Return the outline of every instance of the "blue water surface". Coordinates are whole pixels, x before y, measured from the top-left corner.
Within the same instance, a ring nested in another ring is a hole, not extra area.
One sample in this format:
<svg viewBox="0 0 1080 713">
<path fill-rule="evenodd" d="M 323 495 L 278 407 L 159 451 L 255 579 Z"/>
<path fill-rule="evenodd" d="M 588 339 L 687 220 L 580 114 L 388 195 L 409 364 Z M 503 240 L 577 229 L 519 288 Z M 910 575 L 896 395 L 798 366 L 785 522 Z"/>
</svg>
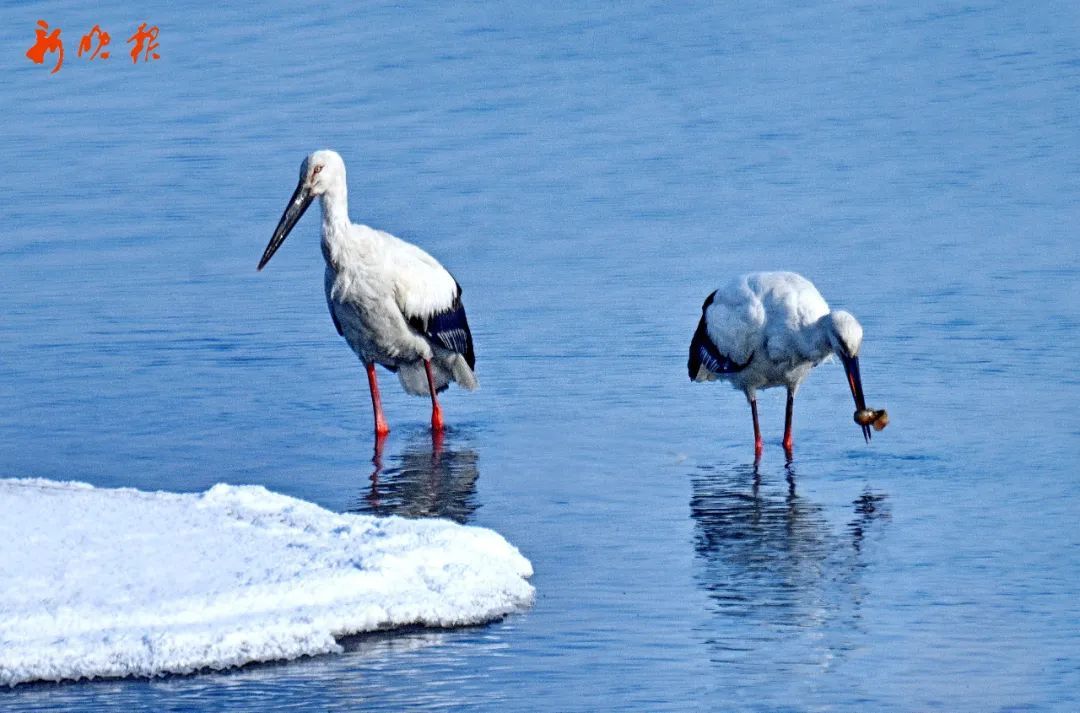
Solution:
<svg viewBox="0 0 1080 713">
<path fill-rule="evenodd" d="M 1076 354 L 1080 351 L 1080 6 L 1069 2 L 511 3 L 264 3 L 28 3 L 0 8 L 0 197 L 0 475 L 82 480 L 102 486 L 198 491 L 218 482 L 256 483 L 339 510 L 450 518 L 499 530 L 535 564 L 536 607 L 489 626 L 456 631 L 407 631 L 347 640 L 348 653 L 187 677 L 23 686 L 0 693 L 0 708 L 306 710 L 1080 710 L 1080 549 Z M 309 151 L 329 146 L 346 158 L 353 218 L 420 243 L 460 280 L 477 344 L 480 391 L 446 393 L 447 439 L 432 444 L 425 401 L 404 396 L 389 373 L 382 378 L 391 435 L 375 465 L 365 375 L 326 315 L 316 214 L 308 215 L 262 274 L 254 269 Z M 797 398 L 794 462 L 780 448 L 784 394 L 768 391 L 759 399 L 767 450 L 756 468 L 746 400 L 726 386 L 689 383 L 685 351 L 706 294 L 737 273 L 773 268 L 799 270 L 864 323 L 863 374 L 871 405 L 888 407 L 893 424 L 864 445 L 839 366 L 817 368 Z M 67 55 L 56 75 L 25 58 L 38 18 L 62 29 Z M 125 40 L 142 21 L 160 26 L 160 61 L 131 64 Z M 114 38 L 109 61 L 77 57 L 78 38 L 97 22 Z"/>
</svg>

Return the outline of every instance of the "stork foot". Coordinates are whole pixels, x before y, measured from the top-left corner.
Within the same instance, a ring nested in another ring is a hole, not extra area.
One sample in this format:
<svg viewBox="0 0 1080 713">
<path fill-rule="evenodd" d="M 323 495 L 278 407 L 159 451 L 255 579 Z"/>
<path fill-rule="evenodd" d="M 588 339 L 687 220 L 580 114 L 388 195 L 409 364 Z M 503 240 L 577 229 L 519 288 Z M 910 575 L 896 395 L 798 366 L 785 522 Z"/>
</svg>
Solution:
<svg viewBox="0 0 1080 713">
<path fill-rule="evenodd" d="M 438 433 L 443 432 L 445 427 L 441 407 L 436 405 L 432 412 L 431 423 L 432 431 Z"/>
<path fill-rule="evenodd" d="M 758 436 L 755 440 L 755 457 L 759 459 L 762 454 L 764 449 L 764 445 L 763 440 Z"/>
</svg>

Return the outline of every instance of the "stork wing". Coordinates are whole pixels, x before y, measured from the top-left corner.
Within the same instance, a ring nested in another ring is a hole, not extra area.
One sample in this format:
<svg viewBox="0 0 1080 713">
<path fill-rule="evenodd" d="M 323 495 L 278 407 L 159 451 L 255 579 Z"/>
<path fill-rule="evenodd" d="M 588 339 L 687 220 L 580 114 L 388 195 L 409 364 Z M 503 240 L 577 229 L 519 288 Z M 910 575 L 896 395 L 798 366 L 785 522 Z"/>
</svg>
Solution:
<svg viewBox="0 0 1080 713">
<path fill-rule="evenodd" d="M 388 252 L 394 262 L 395 299 L 409 325 L 435 345 L 463 355 L 471 369 L 476 365 L 472 336 L 461 299 L 461 288 L 452 275 L 433 258 L 418 247 L 388 235 L 395 242 Z"/>
<path fill-rule="evenodd" d="M 460 287 L 457 287 L 457 295 L 449 308 L 437 313 L 426 319 L 419 317 L 407 317 L 409 324 L 434 344 L 463 355 L 470 369 L 475 368 L 475 355 L 472 336 L 468 323 L 466 313 L 460 298 Z"/>
<path fill-rule="evenodd" d="M 712 374 L 724 374 L 737 373 L 747 367 L 759 345 L 764 323 L 764 310 L 756 297 L 738 289 L 729 288 L 712 292 L 702 305 L 702 315 L 690 345 L 688 368 L 690 379 L 697 379 L 702 365 Z"/>
</svg>

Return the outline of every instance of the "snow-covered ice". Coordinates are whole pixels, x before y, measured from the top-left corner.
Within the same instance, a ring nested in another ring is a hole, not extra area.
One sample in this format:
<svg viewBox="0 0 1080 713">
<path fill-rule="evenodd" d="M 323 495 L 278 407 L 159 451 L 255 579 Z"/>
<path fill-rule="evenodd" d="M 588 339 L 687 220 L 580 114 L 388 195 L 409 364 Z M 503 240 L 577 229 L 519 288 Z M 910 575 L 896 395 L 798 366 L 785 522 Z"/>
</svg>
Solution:
<svg viewBox="0 0 1080 713">
<path fill-rule="evenodd" d="M 338 651 L 337 636 L 414 624 L 442 628 L 486 622 L 528 606 L 533 598 L 530 562 L 496 532 L 439 520 L 413 520 L 333 513 L 308 502 L 274 493 L 258 486 L 215 486 L 201 495 L 97 488 L 82 483 L 0 479 L 0 686 L 30 681 L 179 673 Z"/>
</svg>

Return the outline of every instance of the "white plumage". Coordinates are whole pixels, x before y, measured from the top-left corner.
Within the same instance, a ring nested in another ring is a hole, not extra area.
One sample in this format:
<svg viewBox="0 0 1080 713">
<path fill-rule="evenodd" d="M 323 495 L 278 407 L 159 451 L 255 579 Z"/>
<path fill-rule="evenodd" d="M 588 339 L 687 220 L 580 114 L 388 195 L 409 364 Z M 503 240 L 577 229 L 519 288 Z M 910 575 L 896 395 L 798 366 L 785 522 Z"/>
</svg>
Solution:
<svg viewBox="0 0 1080 713">
<path fill-rule="evenodd" d="M 382 413 L 374 367 L 375 363 L 397 372 L 405 391 L 416 395 L 430 394 L 432 401 L 432 427 L 441 431 L 443 423 L 436 394 L 453 381 L 471 390 L 478 385 L 474 374 L 475 354 L 458 283 L 440 263 L 420 248 L 383 231 L 352 223 L 348 215 L 346 175 L 343 159 L 333 151 L 324 150 L 313 153 L 302 163 L 297 187 L 259 263 L 259 270 L 267 263 L 316 195 L 322 199 L 322 250 L 326 265 L 324 284 L 328 307 L 336 328 L 365 365 L 368 373 L 378 436 L 389 432 Z"/>
<path fill-rule="evenodd" d="M 744 275 L 710 294 L 703 305 L 701 320 L 691 342 L 688 366 L 690 379 L 697 381 L 726 380 L 745 394 L 751 406 L 754 423 L 756 452 L 760 454 L 763 446 L 757 419 L 756 394 L 757 389 L 784 386 L 788 393 L 784 446 L 790 453 L 792 446 L 791 422 L 794 396 L 811 369 L 831 354 L 837 354 L 843 361 L 857 409 L 865 409 L 858 360 L 863 334 L 859 322 L 847 311 L 832 311 L 813 284 L 803 276 L 790 272 L 759 272 Z M 864 435 L 869 439 L 869 427 L 863 426 Z"/>
</svg>

